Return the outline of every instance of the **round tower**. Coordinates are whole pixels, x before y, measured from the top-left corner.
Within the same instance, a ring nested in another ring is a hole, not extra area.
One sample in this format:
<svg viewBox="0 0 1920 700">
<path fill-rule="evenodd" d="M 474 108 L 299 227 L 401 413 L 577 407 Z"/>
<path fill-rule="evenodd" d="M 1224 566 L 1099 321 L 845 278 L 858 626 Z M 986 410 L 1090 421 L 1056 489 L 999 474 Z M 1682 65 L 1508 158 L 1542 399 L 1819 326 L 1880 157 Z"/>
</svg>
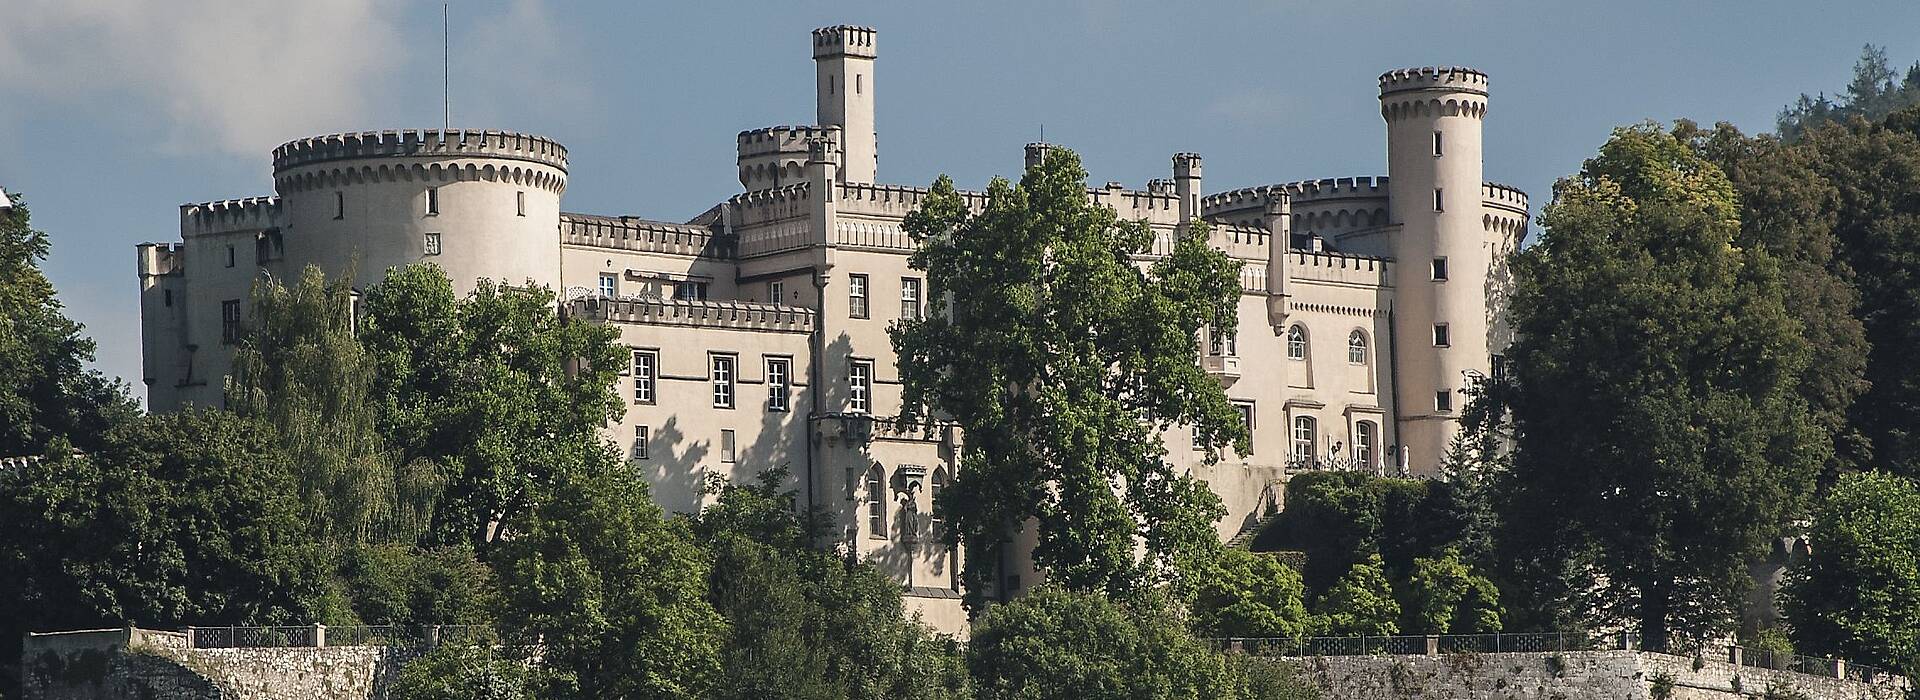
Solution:
<svg viewBox="0 0 1920 700">
<path fill-rule="evenodd" d="M 275 186 L 283 204 L 285 258 L 289 272 L 313 263 L 330 274 L 339 274 L 357 257 L 357 285 L 363 287 L 381 280 L 388 269 L 417 262 L 433 262 L 447 272 L 457 294 L 467 294 L 481 277 L 519 285 L 530 281 L 556 288 L 560 285 L 559 202 L 566 183 L 567 152 L 560 144 L 544 137 L 500 131 L 430 129 L 336 134 L 297 140 L 278 147 L 273 154 Z"/>
<path fill-rule="evenodd" d="M 1489 372 L 1486 280 L 1489 260 L 1481 218 L 1482 124 L 1487 107 L 1488 83 L 1485 73 L 1462 67 L 1428 67 L 1391 71 L 1379 76 L 1381 109 L 1388 128 L 1388 186 L 1390 222 L 1400 227 L 1392 236 L 1394 293 L 1393 324 L 1397 348 L 1397 408 L 1400 418 L 1398 440 L 1406 466 L 1418 473 L 1435 472 L 1459 424 L 1471 380 Z"/>
</svg>

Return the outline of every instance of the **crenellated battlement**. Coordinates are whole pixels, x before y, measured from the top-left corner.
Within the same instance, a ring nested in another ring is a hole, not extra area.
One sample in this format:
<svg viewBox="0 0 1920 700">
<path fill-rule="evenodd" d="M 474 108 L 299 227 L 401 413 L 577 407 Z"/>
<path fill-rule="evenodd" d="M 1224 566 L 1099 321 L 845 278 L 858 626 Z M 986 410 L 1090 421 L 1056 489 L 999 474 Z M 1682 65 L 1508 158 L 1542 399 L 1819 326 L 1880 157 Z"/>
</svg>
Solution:
<svg viewBox="0 0 1920 700">
<path fill-rule="evenodd" d="M 813 54 L 816 59 L 845 55 L 854 57 L 873 58 L 877 56 L 875 43 L 876 31 L 871 27 L 851 25 L 839 25 L 816 29 L 812 31 L 814 49 Z"/>
<path fill-rule="evenodd" d="M 1255 227 L 1255 222 L 1264 220 L 1267 204 L 1277 196 L 1286 196 L 1296 208 L 1296 219 L 1302 214 L 1301 209 L 1312 210 L 1314 204 L 1350 200 L 1377 200 L 1382 207 L 1388 194 L 1388 178 L 1384 176 L 1368 177 L 1326 178 L 1248 187 L 1209 195 L 1202 199 L 1202 217 L 1211 221 Z M 1365 209 L 1381 208 L 1370 204 Z"/>
<path fill-rule="evenodd" d="M 1485 182 L 1482 186 L 1483 203 L 1488 206 L 1504 209 L 1525 216 L 1528 212 L 1528 196 L 1524 191 L 1512 186 L 1494 182 Z"/>
<path fill-rule="evenodd" d="M 331 134 L 292 141 L 273 150 L 274 173 L 299 166 L 342 160 L 399 157 L 461 157 L 518 160 L 542 164 L 565 171 L 568 163 L 566 147 L 547 137 L 498 130 L 470 130 L 410 129 Z"/>
<path fill-rule="evenodd" d="M 1322 251 L 1296 249 L 1287 251 L 1286 262 L 1291 280 L 1353 285 L 1384 288 L 1392 286 L 1392 263 L 1390 259 Z"/>
<path fill-rule="evenodd" d="M 719 301 L 640 297 L 609 298 L 596 296 L 588 296 L 570 301 L 568 308 L 573 315 L 592 320 L 649 325 L 665 325 L 799 333 L 811 333 L 815 324 L 815 313 L 808 308 L 741 301 Z"/>
<path fill-rule="evenodd" d="M 185 243 L 160 243 L 148 242 L 136 245 L 138 274 L 142 277 L 152 277 L 185 274 Z"/>
<path fill-rule="evenodd" d="M 737 139 L 738 152 L 742 157 L 777 152 L 798 152 L 804 154 L 808 149 L 808 142 L 813 139 L 824 138 L 838 143 L 842 129 L 838 126 L 798 125 L 777 125 L 738 132 Z"/>
<path fill-rule="evenodd" d="M 1476 69 L 1458 66 L 1430 66 L 1399 69 L 1385 72 L 1378 78 L 1382 97 L 1395 93 L 1413 91 L 1436 91 L 1472 93 L 1485 96 L 1488 89 L 1488 75 Z"/>
<path fill-rule="evenodd" d="M 181 235 L 196 235 L 275 228 L 281 225 L 282 206 L 279 196 L 260 196 L 180 205 Z"/>
<path fill-rule="evenodd" d="M 739 132 L 737 139 L 737 165 L 740 181 L 748 190 L 763 189 L 799 181 L 805 177 L 804 166 L 811 156 L 812 145 L 816 142 L 824 143 L 828 152 L 836 154 L 843 151 L 842 130 L 840 126 L 782 125 Z"/>
<path fill-rule="evenodd" d="M 732 259 L 736 249 L 734 237 L 716 234 L 707 228 L 629 217 L 610 217 L 562 212 L 560 219 L 561 240 L 562 244 L 625 250 L 651 252 L 718 259 Z"/>
</svg>

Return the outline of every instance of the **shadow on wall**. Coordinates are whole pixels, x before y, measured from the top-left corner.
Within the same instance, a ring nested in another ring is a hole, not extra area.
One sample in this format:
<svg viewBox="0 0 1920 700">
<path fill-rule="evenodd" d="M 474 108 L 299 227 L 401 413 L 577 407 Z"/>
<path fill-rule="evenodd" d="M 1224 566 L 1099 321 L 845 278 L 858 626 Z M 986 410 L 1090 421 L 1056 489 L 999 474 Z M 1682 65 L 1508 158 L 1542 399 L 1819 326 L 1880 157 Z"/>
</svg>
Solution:
<svg viewBox="0 0 1920 700">
<path fill-rule="evenodd" d="M 669 418 L 649 435 L 648 450 L 649 459 L 637 463 L 651 486 L 654 500 L 667 510 L 684 512 L 697 507 L 701 491 L 704 487 L 704 464 L 713 447 L 711 439 L 697 440 L 690 439 L 680 424 L 680 417 L 676 415 Z"/>
</svg>

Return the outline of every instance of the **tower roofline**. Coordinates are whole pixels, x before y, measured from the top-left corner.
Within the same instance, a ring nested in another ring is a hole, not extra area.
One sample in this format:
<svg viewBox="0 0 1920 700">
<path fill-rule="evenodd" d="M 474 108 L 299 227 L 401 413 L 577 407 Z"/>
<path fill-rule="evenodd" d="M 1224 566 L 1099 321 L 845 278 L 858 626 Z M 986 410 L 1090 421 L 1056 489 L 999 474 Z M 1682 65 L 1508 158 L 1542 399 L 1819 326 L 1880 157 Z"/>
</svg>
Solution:
<svg viewBox="0 0 1920 700">
<path fill-rule="evenodd" d="M 1398 69 L 1380 74 L 1379 81 L 1382 98 L 1394 93 L 1427 90 L 1470 93 L 1486 96 L 1488 88 L 1488 75 L 1481 71 L 1463 66 L 1430 66 Z"/>
<path fill-rule="evenodd" d="M 815 59 L 844 55 L 853 57 L 876 58 L 875 38 L 877 33 L 873 27 L 854 25 L 838 25 L 815 29 L 812 33 Z"/>
</svg>

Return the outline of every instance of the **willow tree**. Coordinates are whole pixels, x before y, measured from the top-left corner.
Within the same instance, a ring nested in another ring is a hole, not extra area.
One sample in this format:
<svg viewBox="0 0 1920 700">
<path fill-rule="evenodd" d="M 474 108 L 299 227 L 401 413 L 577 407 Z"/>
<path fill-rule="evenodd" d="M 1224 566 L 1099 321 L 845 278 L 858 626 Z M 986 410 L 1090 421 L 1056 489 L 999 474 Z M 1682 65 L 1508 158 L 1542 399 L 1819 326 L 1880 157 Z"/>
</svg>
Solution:
<svg viewBox="0 0 1920 700">
<path fill-rule="evenodd" d="M 984 207 L 976 213 L 943 176 L 904 226 L 920 246 L 910 264 L 927 273 L 934 309 L 924 321 L 905 321 L 892 331 L 905 389 L 903 419 L 919 419 L 924 407 L 961 425 L 968 443 L 955 483 L 937 506 L 969 553 L 963 573 L 970 601 L 977 604 L 1010 535 L 1024 526 L 1038 528 L 1034 561 L 1056 586 L 1121 594 L 1139 591 L 1184 555 L 1218 546 L 1212 523 L 1224 514 L 1217 496 L 1166 461 L 1161 432 L 1179 424 L 1195 425 L 1211 459 L 1230 441 L 1245 449 L 1245 432 L 1221 385 L 1195 364 L 1196 332 L 1210 324 L 1231 333 L 1240 292 L 1239 264 L 1207 245 L 1204 226 L 1181 230 L 1167 255 L 1145 262 L 1157 235 L 1145 222 L 1120 220 L 1114 210 L 1089 201 L 1085 173 L 1073 152 L 1056 148 L 1015 185 L 997 177 L 990 183 Z"/>
<path fill-rule="evenodd" d="M 283 449 L 295 471 L 300 499 L 317 534 L 326 540 L 343 542 L 394 541 L 410 543 L 424 527 L 440 487 L 436 469 L 429 463 L 415 463 L 401 470 L 376 425 L 375 402 L 370 400 L 374 366 L 353 333 L 351 274 L 329 282 L 320 270 L 309 266 L 291 288 L 269 278 L 258 281 L 253 292 L 251 319 L 236 356 L 227 391 L 228 406 L 237 413 L 259 417 L 274 426 Z"/>
<path fill-rule="evenodd" d="M 1798 392 L 1812 350 L 1789 307 L 1782 264 L 1761 245 L 1742 245 L 1734 188 L 1720 169 L 1655 124 L 1618 130 L 1577 175 L 1561 181 L 1542 217 L 1545 235 L 1513 261 L 1517 286 L 1511 309 L 1517 339 L 1508 353 L 1511 367 L 1502 397 L 1514 420 L 1515 449 L 1501 497 L 1506 549 L 1519 571 L 1575 573 L 1597 600 L 1599 617 L 1634 622 L 1650 646 L 1726 632 L 1750 581 L 1745 566 L 1805 510 L 1815 476 L 1833 449 Z M 1561 581 L 1519 581 L 1521 591 L 1561 590 Z M 1570 557 L 1573 563 L 1528 560 L 1543 557 Z"/>
</svg>

